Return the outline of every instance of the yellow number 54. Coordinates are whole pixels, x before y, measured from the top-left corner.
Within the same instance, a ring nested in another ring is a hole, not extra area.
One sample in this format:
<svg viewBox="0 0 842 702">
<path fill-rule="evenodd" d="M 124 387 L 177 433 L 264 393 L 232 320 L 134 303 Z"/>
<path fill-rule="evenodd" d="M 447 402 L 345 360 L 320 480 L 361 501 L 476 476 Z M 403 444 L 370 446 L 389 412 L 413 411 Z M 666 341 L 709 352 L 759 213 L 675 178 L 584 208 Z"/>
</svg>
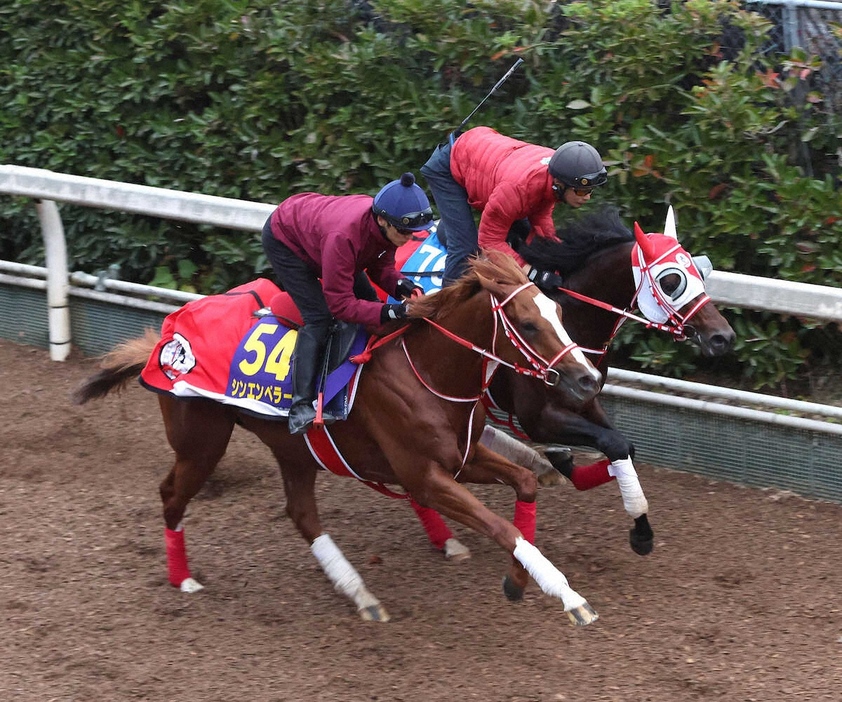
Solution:
<svg viewBox="0 0 842 702">
<path fill-rule="evenodd" d="M 274 334 L 280 325 L 265 322 L 257 325 L 243 345 L 244 350 L 256 354 L 252 360 L 242 360 L 238 365 L 241 372 L 248 377 L 256 374 L 262 369 L 266 372 L 275 376 L 278 381 L 283 381 L 289 374 L 291 357 L 297 336 L 297 331 L 291 329 L 284 335 L 267 354 L 267 347 L 261 337 Z"/>
</svg>

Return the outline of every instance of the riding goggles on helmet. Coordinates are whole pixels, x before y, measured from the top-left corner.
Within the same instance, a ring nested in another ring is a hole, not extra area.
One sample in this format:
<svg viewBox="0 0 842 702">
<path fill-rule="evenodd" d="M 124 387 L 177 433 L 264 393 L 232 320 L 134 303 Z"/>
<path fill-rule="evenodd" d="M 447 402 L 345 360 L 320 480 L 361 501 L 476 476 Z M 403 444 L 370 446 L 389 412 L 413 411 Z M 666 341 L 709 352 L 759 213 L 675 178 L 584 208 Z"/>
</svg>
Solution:
<svg viewBox="0 0 842 702">
<path fill-rule="evenodd" d="M 569 186 L 575 188 L 593 188 L 601 186 L 607 183 L 608 178 L 605 169 L 602 169 L 601 171 L 572 178 L 572 182 L 566 184 Z"/>
<path fill-rule="evenodd" d="M 433 221 L 433 213 L 431 207 L 422 211 L 403 214 L 401 217 L 388 217 L 396 227 L 410 229 L 420 228 Z"/>
</svg>

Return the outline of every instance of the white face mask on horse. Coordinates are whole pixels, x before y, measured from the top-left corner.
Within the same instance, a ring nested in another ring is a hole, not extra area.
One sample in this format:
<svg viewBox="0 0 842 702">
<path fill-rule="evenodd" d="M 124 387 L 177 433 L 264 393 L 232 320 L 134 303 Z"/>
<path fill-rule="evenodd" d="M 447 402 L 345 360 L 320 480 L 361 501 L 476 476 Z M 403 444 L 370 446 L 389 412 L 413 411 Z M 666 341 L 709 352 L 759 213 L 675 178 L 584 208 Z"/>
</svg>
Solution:
<svg viewBox="0 0 842 702">
<path fill-rule="evenodd" d="M 678 243 L 673 208 L 669 207 L 663 234 L 645 234 L 636 222 L 633 228 L 638 245 L 632 251 L 632 265 L 636 289 L 636 303 L 641 312 L 649 321 L 659 325 L 669 325 L 681 329 L 709 298 L 706 293 L 704 279 L 713 268 L 707 256 L 691 257 Z M 684 316 L 679 311 L 697 297 L 697 303 Z"/>
</svg>

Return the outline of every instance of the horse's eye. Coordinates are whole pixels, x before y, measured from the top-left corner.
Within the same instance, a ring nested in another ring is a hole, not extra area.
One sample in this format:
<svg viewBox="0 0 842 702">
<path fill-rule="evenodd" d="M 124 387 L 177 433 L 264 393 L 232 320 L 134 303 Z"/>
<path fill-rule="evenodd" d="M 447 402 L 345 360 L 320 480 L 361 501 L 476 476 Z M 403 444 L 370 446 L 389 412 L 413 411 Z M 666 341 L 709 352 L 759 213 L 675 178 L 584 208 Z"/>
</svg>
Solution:
<svg viewBox="0 0 842 702">
<path fill-rule="evenodd" d="M 681 285 L 682 281 L 682 277 L 676 273 L 669 273 L 659 278 L 658 282 L 663 292 L 668 296 L 673 297 Z"/>
<path fill-rule="evenodd" d="M 537 325 L 532 322 L 526 321 L 521 325 L 521 330 L 523 334 L 529 335 L 533 335 L 537 333 L 538 329 Z"/>
</svg>

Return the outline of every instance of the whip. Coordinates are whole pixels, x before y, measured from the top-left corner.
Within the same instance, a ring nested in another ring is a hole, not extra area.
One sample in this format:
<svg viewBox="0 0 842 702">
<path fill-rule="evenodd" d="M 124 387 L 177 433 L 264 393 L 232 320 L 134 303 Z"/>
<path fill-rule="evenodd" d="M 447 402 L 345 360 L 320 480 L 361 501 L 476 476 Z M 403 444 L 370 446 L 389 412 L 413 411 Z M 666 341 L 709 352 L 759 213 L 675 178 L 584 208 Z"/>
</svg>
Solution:
<svg viewBox="0 0 842 702">
<path fill-rule="evenodd" d="M 518 58 L 511 68 L 506 73 L 492 88 L 488 93 L 476 106 L 473 110 L 461 123 L 455 133 L 460 134 L 468 122 L 479 109 L 501 86 L 523 62 L 523 59 Z"/>
</svg>

